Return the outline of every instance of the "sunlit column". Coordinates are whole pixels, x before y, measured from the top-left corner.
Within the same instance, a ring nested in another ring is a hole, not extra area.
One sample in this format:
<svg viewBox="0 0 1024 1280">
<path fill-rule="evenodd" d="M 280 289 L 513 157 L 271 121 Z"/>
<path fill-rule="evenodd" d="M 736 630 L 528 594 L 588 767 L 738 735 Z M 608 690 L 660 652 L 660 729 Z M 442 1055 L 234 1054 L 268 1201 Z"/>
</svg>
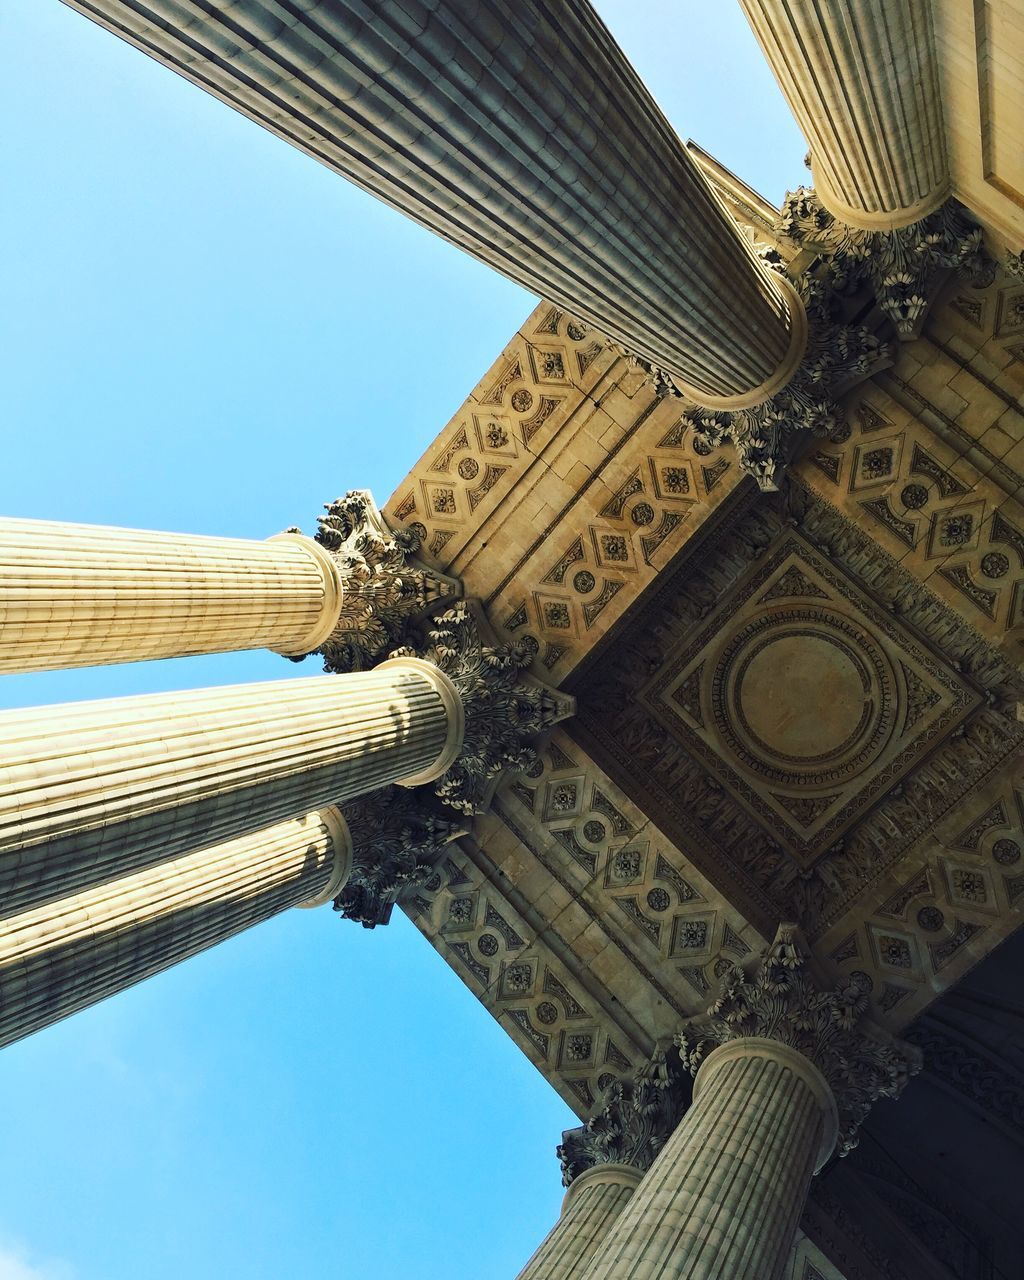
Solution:
<svg viewBox="0 0 1024 1280">
<path fill-rule="evenodd" d="M 8 916 L 200 848 L 396 782 L 419 783 L 439 778 L 459 755 L 464 731 L 463 699 L 449 679 L 430 662 L 398 657 L 368 672 L 94 701 L 0 713 L 0 917 Z"/>
<path fill-rule="evenodd" d="M 64 668 L 263 647 L 288 655 L 306 654 L 325 642 L 337 623 L 342 597 L 342 579 L 334 559 L 310 537 L 288 534 L 265 541 L 155 532 L 35 520 L 0 519 L 0 672 Z"/>
<path fill-rule="evenodd" d="M 840 220 L 857 229 L 878 230 L 907 226 L 935 210 L 950 193 L 941 105 L 928 0 L 740 0 L 745 13 L 810 147 L 816 192 L 823 205 Z"/>
<path fill-rule="evenodd" d="M 705 405 L 758 404 L 783 386 L 801 361 L 805 339 L 802 305 L 791 289 L 757 260 L 657 105 L 587 0 L 406 0 L 391 4 L 336 0 L 283 5 L 276 0 L 242 0 L 223 6 L 182 0 L 68 0 L 79 10 L 343 175 L 529 289 L 565 307 L 670 374 Z"/>
<path fill-rule="evenodd" d="M 331 901 L 343 888 L 352 862 L 351 840 L 339 810 L 328 808 L 145 869 L 0 921 L 0 1046 L 9 1044 L 170 967 L 290 907 L 317 905 Z"/>
</svg>

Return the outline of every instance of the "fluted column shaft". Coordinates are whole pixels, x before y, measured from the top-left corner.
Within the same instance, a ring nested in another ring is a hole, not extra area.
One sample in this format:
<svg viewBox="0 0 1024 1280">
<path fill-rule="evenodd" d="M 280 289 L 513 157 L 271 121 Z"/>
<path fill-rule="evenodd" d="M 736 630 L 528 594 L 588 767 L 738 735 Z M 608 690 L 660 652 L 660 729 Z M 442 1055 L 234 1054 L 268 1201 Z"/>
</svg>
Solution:
<svg viewBox="0 0 1024 1280">
<path fill-rule="evenodd" d="M 574 1280 L 595 1255 L 613 1223 L 618 1218 L 640 1181 L 641 1172 L 632 1165 L 608 1163 L 594 1165 L 574 1179 L 566 1194 L 559 1219 L 518 1276 L 516 1280 Z"/>
<path fill-rule="evenodd" d="M 796 367 L 802 348 L 796 298 L 761 265 L 587 0 L 407 0 L 389 5 L 359 0 L 243 0 L 219 5 L 193 0 L 67 0 L 85 13 L 374 194 L 532 291 L 567 308 L 673 375 L 705 401 L 766 395 Z"/>
<path fill-rule="evenodd" d="M 399 658 L 366 672 L 104 700 L 0 713 L 0 918 L 191 851 L 396 782 L 426 782 L 447 771 L 462 744 L 462 699 L 449 680 L 432 665 L 413 658 Z"/>
<path fill-rule="evenodd" d="M 196 954 L 289 907 L 326 903 L 342 888 L 351 863 L 350 841 L 339 811 L 327 808 L 129 875 L 0 922 L 0 1047 L 9 1044 Z"/>
<path fill-rule="evenodd" d="M 263 541 L 143 531 L 35 520 L 0 519 L 0 672 L 62 668 L 263 647 L 291 656 L 311 652 L 329 637 L 338 617 L 343 587 L 337 566 L 325 550 L 310 538 L 287 534 Z"/>
<path fill-rule="evenodd" d="M 852 226 L 869 230 L 904 226 L 935 210 L 950 193 L 941 104 L 928 0 L 740 0 L 745 13 L 790 106 L 809 143 L 817 194 L 830 213 Z"/>
<path fill-rule="evenodd" d="M 695 1078 L 694 1102 L 617 1220 L 594 1262 L 581 1273 L 581 1280 L 779 1280 L 786 1263 L 813 1173 L 830 1153 L 836 1134 L 835 1105 L 824 1078 L 808 1059 L 772 1040 L 737 1039 L 711 1053 Z"/>
</svg>

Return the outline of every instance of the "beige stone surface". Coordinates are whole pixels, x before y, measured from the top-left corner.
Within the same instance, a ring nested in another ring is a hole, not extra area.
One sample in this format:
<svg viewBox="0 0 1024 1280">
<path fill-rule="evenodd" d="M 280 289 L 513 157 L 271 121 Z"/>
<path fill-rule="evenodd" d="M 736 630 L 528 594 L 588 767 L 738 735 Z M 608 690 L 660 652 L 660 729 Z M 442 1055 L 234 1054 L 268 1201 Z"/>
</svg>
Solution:
<svg viewBox="0 0 1024 1280">
<path fill-rule="evenodd" d="M 265 541 L 210 537 L 29 520 L 0 519 L 0 673 L 103 664 L 263 647 L 294 656 L 308 653 L 328 638 L 341 606 L 342 581 L 338 568 L 322 548 L 306 537 L 286 535 Z"/>
<path fill-rule="evenodd" d="M 416 660 L 399 659 L 373 671 L 95 701 L 0 713 L 0 900 L 4 917 L 228 838 L 412 777 L 438 776 L 451 760 L 452 700 L 439 690 L 439 679 Z"/>
<path fill-rule="evenodd" d="M 693 1104 L 613 1226 L 598 1256 L 582 1273 L 581 1280 L 757 1280 L 779 1280 L 789 1262 L 799 1218 L 819 1156 L 825 1121 L 820 1095 L 823 1084 L 815 1069 L 792 1050 L 782 1054 L 770 1041 L 738 1040 L 726 1050 L 712 1054 L 698 1073 Z"/>
<path fill-rule="evenodd" d="M 93 887 L 0 921 L 0 1045 L 9 1044 L 170 967 L 289 907 L 327 900 L 341 889 L 351 860 L 343 822 L 337 811 L 325 810 L 308 814 Z"/>
<path fill-rule="evenodd" d="M 832 213 L 852 226 L 871 228 L 905 225 L 934 210 L 950 194 L 943 116 L 931 30 L 929 0 L 842 0 L 824 5 L 801 0 L 740 0 L 773 73 L 809 143 L 816 188 L 820 199 Z"/>
<path fill-rule="evenodd" d="M 640 1181 L 640 1172 L 632 1166 L 609 1164 L 594 1166 L 576 1178 L 567 1193 L 560 1218 L 519 1275 L 516 1280 L 574 1280 L 595 1256 Z"/>
<path fill-rule="evenodd" d="M 982 0 L 970 5 L 957 0 L 932 0 L 931 9 L 946 130 L 946 145 L 954 192 L 991 232 L 995 243 L 1019 251 L 1024 244 L 1024 45 L 1024 7 L 1019 0 Z"/>
</svg>

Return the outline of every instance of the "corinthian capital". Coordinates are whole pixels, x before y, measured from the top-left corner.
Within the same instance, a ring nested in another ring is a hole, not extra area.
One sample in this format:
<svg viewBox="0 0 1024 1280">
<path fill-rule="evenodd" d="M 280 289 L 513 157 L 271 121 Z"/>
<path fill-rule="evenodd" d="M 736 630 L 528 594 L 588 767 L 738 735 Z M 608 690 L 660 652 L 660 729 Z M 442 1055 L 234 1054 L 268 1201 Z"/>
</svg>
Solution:
<svg viewBox="0 0 1024 1280">
<path fill-rule="evenodd" d="M 712 1049 L 740 1038 L 756 1037 L 775 1040 L 800 1052 L 819 1069 L 834 1094 L 839 1118 L 838 1154 L 845 1155 L 856 1145 L 859 1127 L 878 1098 L 897 1098 L 910 1077 L 922 1068 L 919 1050 L 889 1036 L 866 1019 L 867 989 L 857 978 L 831 988 L 818 981 L 811 968 L 809 952 L 796 925 L 783 924 L 751 976 L 733 964 L 723 976 L 719 995 L 704 1015 L 689 1020 L 676 1038 L 682 1062 L 694 1075 Z"/>
<path fill-rule="evenodd" d="M 917 337 L 933 291 L 945 272 L 955 270 L 977 285 L 991 283 L 995 266 L 982 249 L 982 229 L 969 221 L 963 206 L 951 198 L 931 214 L 898 229 L 866 230 L 848 226 L 824 208 L 813 189 L 801 188 L 785 198 L 779 223 L 780 231 L 795 243 L 819 253 L 827 259 L 826 278 L 841 294 L 863 282 L 870 283 L 882 311 L 889 317 L 902 341 Z"/>
<path fill-rule="evenodd" d="M 414 560 L 421 539 L 412 531 L 390 529 L 367 490 L 354 490 L 326 506 L 315 537 L 337 562 L 342 580 L 342 600 L 335 630 L 320 649 L 327 672 L 342 673 L 365 669 L 384 657 L 388 650 L 404 642 L 407 625 L 442 602 L 462 596 L 461 583 Z"/>
<path fill-rule="evenodd" d="M 390 786 L 345 804 L 344 818 L 352 840 L 352 868 L 344 887 L 333 903 L 335 910 L 368 928 L 388 923 L 394 906 L 404 890 L 427 879 L 449 843 L 466 831 L 458 823 L 430 810 L 429 798 L 421 792 Z"/>
<path fill-rule="evenodd" d="M 574 699 L 525 673 L 532 656 L 517 643 L 498 645 L 487 643 L 487 627 L 480 608 L 463 601 L 428 623 L 421 646 L 395 651 L 430 660 L 450 678 L 461 696 L 466 721 L 461 753 L 448 771 L 433 784 L 435 794 L 447 804 L 466 815 L 484 811 L 503 772 L 525 768 L 537 758 L 529 740 L 574 713 Z"/>
<path fill-rule="evenodd" d="M 633 1165 L 642 1173 L 649 1168 L 682 1117 L 690 1095 L 685 1082 L 685 1070 L 674 1047 L 658 1051 L 630 1078 L 615 1082 L 605 1091 L 603 1108 L 584 1125 L 564 1132 L 556 1153 L 561 1163 L 563 1185 L 568 1187 L 576 1177 L 595 1164 L 616 1163 Z"/>
<path fill-rule="evenodd" d="M 790 380 L 769 398 L 748 408 L 723 410 L 700 406 L 684 411 L 683 418 L 693 429 L 694 449 L 705 454 L 729 440 L 738 452 L 741 467 L 756 480 L 762 490 L 776 490 L 782 472 L 801 436 L 808 434 L 827 439 L 842 439 L 848 430 L 839 400 L 843 393 L 881 367 L 892 362 L 891 349 L 865 326 L 846 323 L 834 289 L 807 275 L 795 284 L 806 311 L 808 333 L 804 356 Z M 782 259 L 771 250 L 764 256 L 776 270 L 782 271 Z"/>
</svg>

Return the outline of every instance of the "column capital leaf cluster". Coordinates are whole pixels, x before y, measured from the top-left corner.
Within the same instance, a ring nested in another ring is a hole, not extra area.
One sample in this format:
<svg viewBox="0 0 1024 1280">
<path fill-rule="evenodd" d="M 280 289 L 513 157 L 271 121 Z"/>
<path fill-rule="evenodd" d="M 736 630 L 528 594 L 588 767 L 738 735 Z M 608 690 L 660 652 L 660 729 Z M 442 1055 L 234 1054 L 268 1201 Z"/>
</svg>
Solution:
<svg viewBox="0 0 1024 1280">
<path fill-rule="evenodd" d="M 712 1049 L 738 1039 L 753 1037 L 775 1040 L 800 1052 L 818 1068 L 834 1094 L 839 1118 L 838 1155 L 845 1155 L 857 1145 L 859 1128 L 876 1099 L 898 1097 L 910 1077 L 921 1070 L 921 1054 L 915 1047 L 895 1039 L 867 1020 L 868 994 L 864 982 L 855 975 L 833 987 L 819 980 L 811 965 L 810 953 L 796 925 L 783 923 L 751 976 L 734 964 L 723 975 L 719 994 L 704 1014 L 689 1020 L 675 1038 L 683 1065 L 694 1075 Z"/>
<path fill-rule="evenodd" d="M 791 242 L 826 258 L 825 279 L 839 294 L 850 293 L 864 284 L 870 285 L 879 306 L 892 323 L 901 341 L 917 337 L 937 285 L 947 271 L 955 271 L 977 287 L 983 287 L 993 280 L 995 264 L 983 248 L 981 227 L 971 222 L 965 208 L 953 198 L 947 199 L 939 208 L 916 221 L 899 228 L 862 229 L 845 224 L 824 206 L 813 188 L 802 187 L 785 196 L 777 229 Z"/>
<path fill-rule="evenodd" d="M 326 672 L 345 673 L 367 669 L 386 656 L 389 650 L 405 642 L 408 625 L 445 601 L 459 598 L 463 592 L 459 581 L 415 560 L 421 538 L 410 529 L 391 530 L 367 490 L 353 490 L 325 506 L 326 515 L 319 517 L 315 540 L 329 553 L 339 568 L 343 592 L 335 630 L 319 649 Z"/>
<path fill-rule="evenodd" d="M 839 398 L 853 386 L 892 361 L 892 348 L 864 325 L 846 323 L 836 291 L 829 284 L 807 274 L 794 284 L 805 309 L 808 333 L 803 358 L 790 380 L 770 397 L 748 408 L 720 409 L 700 405 L 684 410 L 683 420 L 691 425 L 695 451 L 706 455 L 728 441 L 736 448 L 742 469 L 751 475 L 763 491 L 777 491 L 782 473 L 801 436 L 807 434 L 831 440 L 844 439 L 849 431 Z M 768 249 L 763 255 L 770 265 L 782 274 L 785 264 L 776 250 Z"/>
<path fill-rule="evenodd" d="M 602 1108 L 584 1125 L 564 1132 L 556 1153 L 561 1163 L 563 1184 L 567 1187 L 583 1172 L 598 1164 L 625 1164 L 634 1166 L 642 1173 L 649 1169 L 681 1119 L 689 1100 L 687 1072 L 673 1046 L 657 1050 L 633 1076 L 616 1081 L 604 1092 Z"/>
<path fill-rule="evenodd" d="M 450 678 L 462 698 L 466 728 L 460 753 L 453 765 L 432 784 L 435 794 L 452 808 L 467 815 L 484 812 L 504 771 L 528 768 L 538 757 L 528 741 L 574 713 L 575 699 L 526 674 L 533 655 L 520 643 L 492 644 L 481 608 L 462 600 L 426 624 L 420 644 L 395 651 L 392 656 L 417 656 L 433 663 Z"/>
<path fill-rule="evenodd" d="M 332 905 L 342 916 L 370 929 L 388 923 L 394 906 L 405 890 L 428 879 L 447 845 L 466 831 L 455 819 L 433 811 L 429 798 L 420 791 L 390 786 L 344 804 L 344 816 L 352 841 L 352 867 L 344 886 Z"/>
</svg>

